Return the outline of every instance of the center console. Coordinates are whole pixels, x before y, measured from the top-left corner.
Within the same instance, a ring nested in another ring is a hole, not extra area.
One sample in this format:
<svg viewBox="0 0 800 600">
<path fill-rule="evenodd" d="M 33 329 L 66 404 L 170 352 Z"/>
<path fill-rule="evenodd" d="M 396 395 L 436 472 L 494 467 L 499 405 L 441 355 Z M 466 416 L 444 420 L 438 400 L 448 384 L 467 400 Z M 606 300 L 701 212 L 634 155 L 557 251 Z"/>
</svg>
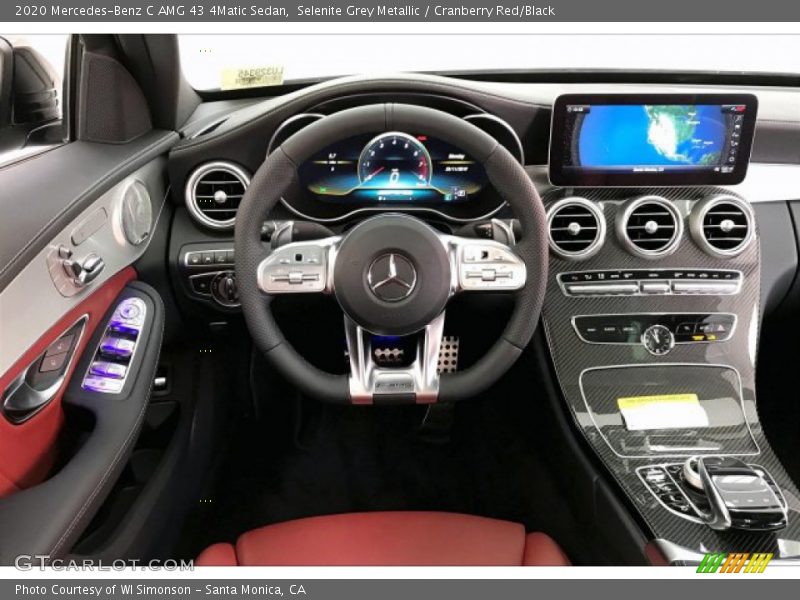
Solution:
<svg viewBox="0 0 800 600">
<path fill-rule="evenodd" d="M 649 530 L 648 556 L 656 563 L 698 563 L 706 552 L 766 552 L 785 562 L 800 558 L 800 494 L 772 451 L 759 422 L 755 392 L 755 370 L 759 328 L 760 255 L 755 219 L 748 202 L 723 187 L 689 188 L 552 188 L 545 194 L 552 256 L 542 320 L 558 383 L 575 424 L 616 481 Z"/>
<path fill-rule="evenodd" d="M 589 445 L 615 479 L 649 531 L 648 557 L 656 564 L 698 564 L 708 552 L 765 552 L 782 561 L 800 561 L 800 494 L 769 445 L 758 417 L 755 392 L 756 357 L 760 326 L 760 249 L 755 215 L 748 201 L 730 188 L 746 179 L 756 118 L 757 98 L 746 94 L 571 94 L 558 97 L 553 108 L 549 172 L 551 186 L 544 196 L 552 255 L 542 319 L 555 373 L 570 414 Z"/>
</svg>

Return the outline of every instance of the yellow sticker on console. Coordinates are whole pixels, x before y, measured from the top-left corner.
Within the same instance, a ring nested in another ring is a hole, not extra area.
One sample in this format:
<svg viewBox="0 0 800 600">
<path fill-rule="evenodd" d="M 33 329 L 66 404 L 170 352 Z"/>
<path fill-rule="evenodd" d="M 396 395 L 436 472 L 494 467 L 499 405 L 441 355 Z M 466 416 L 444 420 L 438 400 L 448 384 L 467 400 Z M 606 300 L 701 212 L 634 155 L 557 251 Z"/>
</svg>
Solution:
<svg viewBox="0 0 800 600">
<path fill-rule="evenodd" d="M 619 398 L 617 402 L 620 410 L 624 409 L 641 407 L 646 405 L 666 403 L 684 403 L 699 404 L 699 399 L 696 393 L 686 393 L 684 394 L 673 394 L 629 397 Z"/>
<path fill-rule="evenodd" d="M 618 398 L 617 403 L 626 428 L 631 431 L 688 428 L 703 428 L 709 425 L 707 413 L 701 405 L 697 395 L 692 393 L 670 394 Z"/>
<path fill-rule="evenodd" d="M 222 69 L 220 90 L 225 90 L 258 87 L 262 87 L 282 85 L 284 80 L 284 67 L 281 65 L 264 65 L 249 67 L 227 68 Z"/>
</svg>

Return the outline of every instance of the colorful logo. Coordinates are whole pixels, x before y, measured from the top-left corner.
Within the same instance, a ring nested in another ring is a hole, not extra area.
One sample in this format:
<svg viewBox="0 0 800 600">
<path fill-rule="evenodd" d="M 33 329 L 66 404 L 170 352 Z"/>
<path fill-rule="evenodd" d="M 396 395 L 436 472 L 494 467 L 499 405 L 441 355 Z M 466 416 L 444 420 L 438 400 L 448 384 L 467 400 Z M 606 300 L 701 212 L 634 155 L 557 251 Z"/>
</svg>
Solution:
<svg viewBox="0 0 800 600">
<path fill-rule="evenodd" d="M 773 557 L 773 553 L 707 553 L 697 568 L 697 573 L 763 573 Z"/>
</svg>

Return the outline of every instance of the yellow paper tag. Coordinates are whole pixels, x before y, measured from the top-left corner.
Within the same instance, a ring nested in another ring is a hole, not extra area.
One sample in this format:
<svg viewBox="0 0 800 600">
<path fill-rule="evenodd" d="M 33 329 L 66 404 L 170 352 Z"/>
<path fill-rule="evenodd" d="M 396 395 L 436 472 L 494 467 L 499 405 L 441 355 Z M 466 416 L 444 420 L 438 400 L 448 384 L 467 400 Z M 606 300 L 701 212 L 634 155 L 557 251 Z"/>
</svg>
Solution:
<svg viewBox="0 0 800 600">
<path fill-rule="evenodd" d="M 223 68 L 221 75 L 221 82 L 220 89 L 225 90 L 258 87 L 275 86 L 283 84 L 284 69 L 283 65 L 268 65 L 261 66 L 230 68 Z"/>
<path fill-rule="evenodd" d="M 699 405 L 699 400 L 697 395 L 692 393 L 678 394 L 656 395 L 618 398 L 617 403 L 620 410 L 635 408 L 640 408 L 646 406 L 660 404 L 677 403 L 694 404 Z"/>
</svg>

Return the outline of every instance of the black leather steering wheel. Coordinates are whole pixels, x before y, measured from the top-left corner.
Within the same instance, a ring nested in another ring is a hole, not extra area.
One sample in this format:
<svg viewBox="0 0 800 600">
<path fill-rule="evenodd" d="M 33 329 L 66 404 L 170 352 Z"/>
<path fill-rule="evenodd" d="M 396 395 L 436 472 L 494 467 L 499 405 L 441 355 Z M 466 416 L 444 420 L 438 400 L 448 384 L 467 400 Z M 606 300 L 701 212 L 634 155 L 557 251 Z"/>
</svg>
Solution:
<svg viewBox="0 0 800 600">
<path fill-rule="evenodd" d="M 255 342 L 275 368 L 305 393 L 328 402 L 358 404 L 451 402 L 472 396 L 488 388 L 508 370 L 530 340 L 538 323 L 546 286 L 548 251 L 545 210 L 533 183 L 518 162 L 496 140 L 468 122 L 438 110 L 404 104 L 377 104 L 340 111 L 303 128 L 274 150 L 256 172 L 240 204 L 235 230 L 236 269 L 243 314 Z M 382 214 L 365 220 L 344 235 L 307 242 L 292 242 L 271 251 L 261 240 L 262 225 L 281 198 L 301 192 L 297 167 L 323 148 L 342 139 L 364 133 L 421 131 L 462 149 L 484 167 L 490 184 L 511 208 L 521 225 L 521 239 L 512 247 L 495 241 L 444 235 L 422 221 L 406 214 Z M 275 294 L 326 293 L 335 295 L 344 312 L 351 369 L 348 376 L 324 372 L 307 362 L 284 338 L 272 314 L 270 303 Z M 454 294 L 485 291 L 514 293 L 515 307 L 503 334 L 480 360 L 464 371 L 438 376 L 437 367 L 446 303 Z M 371 334 L 408 335 L 418 333 L 418 349 L 415 363 L 404 369 L 379 368 L 371 359 Z"/>
</svg>

